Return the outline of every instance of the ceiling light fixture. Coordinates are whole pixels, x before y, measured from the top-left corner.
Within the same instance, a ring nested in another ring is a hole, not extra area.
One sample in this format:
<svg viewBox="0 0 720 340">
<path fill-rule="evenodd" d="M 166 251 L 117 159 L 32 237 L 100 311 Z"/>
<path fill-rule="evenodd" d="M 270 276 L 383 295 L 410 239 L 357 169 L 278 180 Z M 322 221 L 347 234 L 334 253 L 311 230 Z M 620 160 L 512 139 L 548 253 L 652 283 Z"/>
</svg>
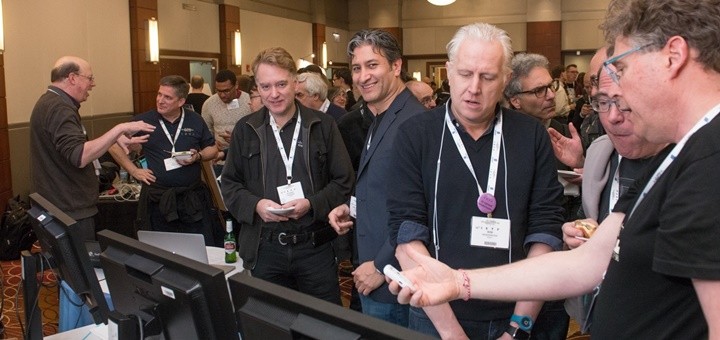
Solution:
<svg viewBox="0 0 720 340">
<path fill-rule="evenodd" d="M 428 0 L 428 2 L 434 5 L 439 6 L 444 6 L 449 5 L 455 2 L 455 0 Z"/>
</svg>

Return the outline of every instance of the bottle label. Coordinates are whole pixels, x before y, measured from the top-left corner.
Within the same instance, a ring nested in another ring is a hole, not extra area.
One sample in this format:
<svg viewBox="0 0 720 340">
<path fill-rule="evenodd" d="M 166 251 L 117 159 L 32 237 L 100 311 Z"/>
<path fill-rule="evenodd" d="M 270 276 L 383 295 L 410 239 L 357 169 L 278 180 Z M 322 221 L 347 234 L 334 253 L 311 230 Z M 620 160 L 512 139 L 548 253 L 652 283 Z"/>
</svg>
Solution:
<svg viewBox="0 0 720 340">
<path fill-rule="evenodd" d="M 236 245 L 235 242 L 230 241 L 226 241 L 224 244 L 225 253 L 228 254 L 234 253 L 236 249 Z"/>
</svg>

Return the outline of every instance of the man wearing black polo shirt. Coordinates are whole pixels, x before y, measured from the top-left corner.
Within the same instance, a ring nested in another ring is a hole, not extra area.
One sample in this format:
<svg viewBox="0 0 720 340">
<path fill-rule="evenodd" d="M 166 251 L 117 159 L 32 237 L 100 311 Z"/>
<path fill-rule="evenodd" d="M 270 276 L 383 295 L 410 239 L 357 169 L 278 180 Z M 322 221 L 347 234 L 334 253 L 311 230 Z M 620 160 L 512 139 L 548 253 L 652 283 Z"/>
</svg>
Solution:
<svg viewBox="0 0 720 340">
<path fill-rule="evenodd" d="M 294 60 L 286 50 L 278 47 L 265 50 L 258 54 L 253 63 L 255 79 L 265 107 L 241 119 L 234 128 L 222 176 L 222 192 L 227 209 L 241 225 L 238 241 L 238 250 L 245 268 L 254 276 L 337 304 L 341 304 L 336 263 L 330 242 L 337 234 L 328 224 L 327 216 L 331 209 L 347 200 L 353 185 L 354 172 L 334 118 L 321 112 L 304 107 L 296 99 L 296 72 Z"/>
<path fill-rule="evenodd" d="M 506 32 L 488 24 L 478 23 L 461 28 L 448 45 L 448 75 L 451 99 L 448 103 L 424 114 L 413 117 L 401 125 L 395 141 L 393 159 L 396 165 L 390 170 L 388 183 L 392 183 L 388 199 L 389 223 L 392 243 L 397 243 L 396 255 L 404 271 L 414 267 L 416 263 L 407 259 L 408 247 L 435 257 L 454 268 L 491 267 L 561 249 L 562 187 L 558 181 L 555 161 L 547 132 L 538 120 L 516 111 L 500 108 L 499 102 L 511 71 L 512 46 Z M 423 309 L 410 308 L 410 328 L 444 338 L 469 337 L 495 339 L 529 334 L 543 301 L 518 301 L 510 299 L 517 302 L 461 301 Z"/>
<path fill-rule="evenodd" d="M 133 117 L 133 121 L 143 121 L 156 127 L 142 149 L 147 161 L 147 169 L 137 167 L 119 147 L 114 147 L 109 150 L 116 161 L 132 176 L 143 184 L 138 209 L 139 228 L 161 231 L 198 233 L 204 235 L 206 244 L 213 245 L 212 226 L 209 201 L 211 201 L 207 187 L 201 181 L 201 162 L 205 159 L 213 159 L 217 152 L 213 136 L 200 115 L 195 112 L 183 108 L 189 89 L 188 83 L 180 76 L 166 76 L 160 80 L 155 109 Z M 187 153 L 180 156 L 181 151 Z"/>
</svg>

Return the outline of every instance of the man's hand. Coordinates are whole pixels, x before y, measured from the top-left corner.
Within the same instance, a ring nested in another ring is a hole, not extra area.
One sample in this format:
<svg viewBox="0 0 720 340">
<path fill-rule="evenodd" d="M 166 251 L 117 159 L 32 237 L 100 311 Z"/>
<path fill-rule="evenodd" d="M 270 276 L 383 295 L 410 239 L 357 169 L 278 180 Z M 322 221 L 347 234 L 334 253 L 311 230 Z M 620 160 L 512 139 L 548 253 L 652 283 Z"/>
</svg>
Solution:
<svg viewBox="0 0 720 340">
<path fill-rule="evenodd" d="M 224 160 L 225 156 L 225 152 L 223 151 L 219 151 L 218 150 L 217 155 L 213 160 L 213 164 L 217 164 L 220 161 Z"/>
<path fill-rule="evenodd" d="M 133 121 L 119 124 L 123 132 L 126 137 L 130 138 L 139 132 L 147 132 L 147 133 L 155 131 L 155 126 L 149 124 L 142 121 Z"/>
<path fill-rule="evenodd" d="M 582 176 L 580 176 L 567 178 L 564 180 L 566 180 L 570 183 L 580 186 L 582 185 L 582 180 L 583 168 L 576 168 L 572 170 Z"/>
<path fill-rule="evenodd" d="M 578 239 L 577 237 L 585 238 L 587 237 L 582 230 L 577 227 L 575 222 L 579 221 L 583 221 L 587 224 L 591 225 L 598 226 L 598 224 L 595 220 L 591 219 L 586 219 L 582 220 L 578 220 L 571 222 L 564 223 L 562 227 L 563 235 L 563 240 L 569 249 L 573 249 L 579 247 L 587 241 L 584 239 Z"/>
<path fill-rule="evenodd" d="M 219 135 L 228 145 L 230 142 L 232 134 L 232 130 L 226 130 L 223 132 L 219 133 Z"/>
<path fill-rule="evenodd" d="M 183 166 L 191 165 L 192 164 L 198 161 L 200 156 L 198 155 L 198 151 L 195 149 L 188 150 L 192 153 L 191 157 L 186 159 L 176 159 L 177 163 Z"/>
<path fill-rule="evenodd" d="M 145 135 L 132 137 L 128 137 L 124 135 L 122 135 L 117 139 L 116 143 L 127 155 L 130 151 L 134 151 L 138 152 L 141 148 L 141 144 L 146 143 L 150 135 Z"/>
<path fill-rule="evenodd" d="M 156 181 L 156 177 L 154 176 L 153 171 L 149 169 L 136 168 L 130 172 L 130 175 L 137 180 L 142 182 L 148 185 L 150 185 Z"/>
<path fill-rule="evenodd" d="M 350 217 L 350 210 L 348 204 L 343 204 L 333 209 L 328 215 L 328 219 L 330 224 L 333 228 L 339 235 L 343 235 L 349 232 L 352 228 L 354 224 Z"/>
<path fill-rule="evenodd" d="M 379 273 L 375 267 L 373 261 L 367 261 L 358 266 L 352 273 L 354 282 L 358 292 L 366 296 L 370 294 L 372 291 L 381 286 L 385 279 L 384 275 Z"/>
<path fill-rule="evenodd" d="M 310 209 L 310 201 L 305 198 L 301 198 L 303 199 L 298 199 L 290 201 L 286 203 L 281 206 L 283 208 L 294 208 L 294 211 L 288 214 L 287 217 L 291 219 L 298 219 L 302 217 L 307 214 Z"/>
<path fill-rule="evenodd" d="M 264 222 L 278 222 L 287 221 L 289 217 L 274 214 L 268 211 L 267 208 L 274 208 L 279 209 L 283 207 L 272 200 L 266 199 L 261 199 L 256 206 L 256 211 L 260 217 Z"/>
<path fill-rule="evenodd" d="M 442 263 L 429 256 L 419 253 L 408 244 L 399 244 L 397 251 L 402 252 L 411 260 L 419 265 L 409 270 L 400 272 L 406 277 L 413 282 L 417 290 L 413 291 L 408 287 L 401 288 L 397 282 L 391 281 L 389 287 L 391 293 L 398 295 L 398 302 L 404 304 L 410 303 L 414 307 L 422 307 L 438 305 L 459 298 L 461 292 L 465 293 L 463 285 L 463 278 L 461 274 Z"/>
<path fill-rule="evenodd" d="M 579 134 L 571 122 L 568 126 L 571 134 L 571 138 L 566 137 L 556 130 L 552 128 L 548 128 L 548 131 L 555 156 L 564 164 L 572 168 L 582 168 L 584 164 L 583 147 Z"/>
</svg>

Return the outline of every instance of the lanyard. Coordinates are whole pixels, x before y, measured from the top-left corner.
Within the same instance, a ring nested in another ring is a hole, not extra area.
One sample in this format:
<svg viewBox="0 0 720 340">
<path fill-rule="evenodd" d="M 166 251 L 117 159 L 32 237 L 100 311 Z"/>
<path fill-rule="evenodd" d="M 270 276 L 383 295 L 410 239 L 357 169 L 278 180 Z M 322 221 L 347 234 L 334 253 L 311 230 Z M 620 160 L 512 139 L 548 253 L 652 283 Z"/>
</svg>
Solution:
<svg viewBox="0 0 720 340">
<path fill-rule="evenodd" d="M 720 113 L 720 103 L 713 108 L 694 125 L 675 146 L 662 162 L 646 185 L 635 204 L 628 217 L 629 218 L 634 212 L 639 205 L 666 170 L 672 164 L 684 147 L 687 141 L 692 135 L 711 121 Z"/>
<path fill-rule="evenodd" d="M 175 145 L 178 138 L 184 122 L 184 109 L 181 108 L 181 116 L 179 124 L 175 132 L 175 136 L 173 137 L 172 138 L 164 122 L 163 118 L 159 118 L 159 122 L 164 131 L 167 138 L 171 144 L 172 146 L 171 153 L 175 153 Z"/>
<path fill-rule="evenodd" d="M 286 170 L 286 176 L 288 183 L 288 185 L 291 184 L 292 176 L 292 167 L 296 150 L 297 142 L 299 136 L 301 121 L 301 117 L 299 113 L 297 119 L 291 143 L 290 153 L 289 156 L 287 155 L 282 142 L 277 124 L 271 113 L 270 115 L 270 124 L 272 128 L 274 136 Z"/>
<path fill-rule="evenodd" d="M 622 156 L 618 154 L 618 161 L 617 166 L 615 170 L 611 185 L 610 195 L 609 200 L 609 209 L 608 213 L 612 213 L 612 211 L 619 198 L 620 194 L 620 187 L 619 183 L 620 173 L 620 167 L 622 160 Z"/>
<path fill-rule="evenodd" d="M 500 147 L 502 134 L 502 113 L 498 111 L 496 121 L 494 126 L 492 148 L 487 185 L 487 194 L 494 195 L 497 177 Z M 479 195 L 483 195 L 483 191 L 480 185 L 471 162 L 469 156 L 456 128 L 450 119 L 449 108 L 449 104 L 446 107 L 445 121 L 457 148 L 464 162 L 474 178 L 476 183 Z"/>
</svg>

